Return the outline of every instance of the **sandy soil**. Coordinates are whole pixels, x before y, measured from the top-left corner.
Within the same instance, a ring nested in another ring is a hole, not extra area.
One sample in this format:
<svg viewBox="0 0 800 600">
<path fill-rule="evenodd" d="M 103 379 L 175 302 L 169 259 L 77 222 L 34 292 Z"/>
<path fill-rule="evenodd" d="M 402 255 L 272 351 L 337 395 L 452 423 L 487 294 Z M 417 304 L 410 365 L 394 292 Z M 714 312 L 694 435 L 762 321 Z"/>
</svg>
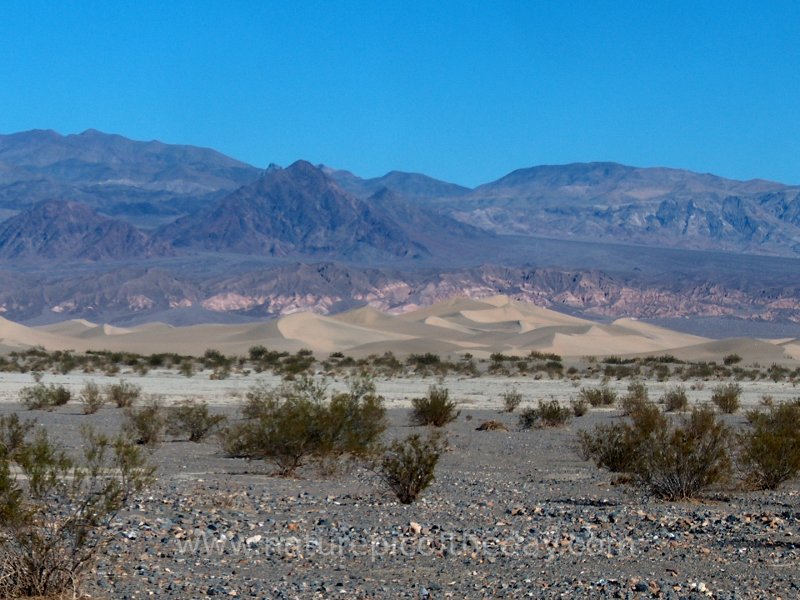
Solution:
<svg viewBox="0 0 800 600">
<path fill-rule="evenodd" d="M 431 385 L 441 384 L 448 388 L 453 398 L 463 405 L 463 409 L 499 410 L 502 406 L 502 393 L 515 388 L 521 393 L 525 403 L 535 405 L 538 400 L 556 399 L 565 404 L 578 395 L 580 388 L 602 385 L 600 380 L 587 378 L 576 381 L 565 379 L 535 379 L 531 377 L 497 377 L 484 375 L 476 378 L 453 376 L 444 377 L 376 379 L 377 392 L 384 397 L 388 408 L 409 408 L 413 398 L 423 396 Z M 71 373 L 66 375 L 46 374 L 41 382 L 65 385 L 76 396 L 87 381 L 93 381 L 102 386 L 115 383 L 122 379 L 140 386 L 144 394 L 159 395 L 167 406 L 188 399 L 202 400 L 213 406 L 235 406 L 241 403 L 247 390 L 259 383 L 275 387 L 281 383 L 280 377 L 269 374 L 232 375 L 229 379 L 217 380 L 209 379 L 209 370 L 188 378 L 172 371 L 153 370 L 144 376 L 124 371 L 113 377 L 96 374 Z M 757 406 L 763 394 L 771 395 L 777 402 L 800 396 L 800 390 L 795 383 L 763 381 L 754 382 L 744 381 L 738 383 L 742 388 L 742 403 L 744 407 Z M 670 380 L 664 382 L 648 381 L 647 386 L 651 400 L 657 400 L 668 387 L 684 385 L 691 404 L 708 403 L 717 381 L 688 381 Z M 19 390 L 34 383 L 31 374 L 13 373 L 0 373 L 0 403 L 12 403 L 17 401 Z M 607 384 L 621 395 L 625 393 L 629 380 L 612 380 Z M 327 379 L 331 390 L 345 391 L 347 384 L 346 379 Z M 703 389 L 691 389 L 700 385 Z"/>
</svg>

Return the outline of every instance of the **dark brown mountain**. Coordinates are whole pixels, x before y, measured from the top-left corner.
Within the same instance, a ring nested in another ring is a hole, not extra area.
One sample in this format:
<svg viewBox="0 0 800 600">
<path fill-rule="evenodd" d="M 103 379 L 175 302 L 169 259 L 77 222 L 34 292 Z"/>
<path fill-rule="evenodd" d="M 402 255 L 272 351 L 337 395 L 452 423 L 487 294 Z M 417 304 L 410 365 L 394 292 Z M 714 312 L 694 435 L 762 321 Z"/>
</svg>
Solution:
<svg viewBox="0 0 800 600">
<path fill-rule="evenodd" d="M 71 259 L 97 261 L 112 259 L 143 258 L 157 254 L 147 235 L 125 222 L 102 216 L 84 204 L 50 199 L 37 204 L 0 224 L 0 258 L 8 260 L 55 260 L 62 261 Z"/>
<path fill-rule="evenodd" d="M 412 239 L 386 212 L 374 207 L 343 190 L 319 169 L 304 161 L 297 161 L 286 169 L 272 168 L 253 184 L 244 186 L 205 210 L 180 219 L 158 231 L 156 238 L 177 248 L 274 256 L 302 255 L 307 256 L 335 256 L 341 259 L 383 259 L 389 257 L 416 258 L 427 254 L 427 249 Z"/>
</svg>

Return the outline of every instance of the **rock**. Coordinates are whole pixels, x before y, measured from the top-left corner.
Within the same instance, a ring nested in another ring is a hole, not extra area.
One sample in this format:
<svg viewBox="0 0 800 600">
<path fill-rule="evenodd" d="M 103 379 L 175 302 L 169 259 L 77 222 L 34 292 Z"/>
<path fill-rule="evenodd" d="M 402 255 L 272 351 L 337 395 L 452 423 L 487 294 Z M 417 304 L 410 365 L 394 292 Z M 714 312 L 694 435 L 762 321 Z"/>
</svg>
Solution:
<svg viewBox="0 0 800 600">
<path fill-rule="evenodd" d="M 475 429 L 478 431 L 509 431 L 506 425 L 499 421 L 493 420 L 489 420 L 484 422 Z"/>
</svg>

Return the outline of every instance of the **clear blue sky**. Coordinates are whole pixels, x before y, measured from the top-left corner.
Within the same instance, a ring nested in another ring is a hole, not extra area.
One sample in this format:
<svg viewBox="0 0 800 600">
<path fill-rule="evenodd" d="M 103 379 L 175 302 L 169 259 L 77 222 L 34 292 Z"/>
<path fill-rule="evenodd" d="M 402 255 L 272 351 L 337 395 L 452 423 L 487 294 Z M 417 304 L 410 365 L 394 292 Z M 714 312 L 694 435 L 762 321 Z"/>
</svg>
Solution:
<svg viewBox="0 0 800 600">
<path fill-rule="evenodd" d="M 2 1 L 0 29 L 0 133 L 47 127 L 68 134 L 94 128 L 135 138 L 208 146 L 258 166 L 303 158 L 373 177 L 392 169 L 421 172 L 471 186 L 524 166 L 607 159 L 633 165 L 680 167 L 737 178 L 761 177 L 800 184 L 800 2 L 710 1 L 393 2 L 99 1 Z"/>
</svg>

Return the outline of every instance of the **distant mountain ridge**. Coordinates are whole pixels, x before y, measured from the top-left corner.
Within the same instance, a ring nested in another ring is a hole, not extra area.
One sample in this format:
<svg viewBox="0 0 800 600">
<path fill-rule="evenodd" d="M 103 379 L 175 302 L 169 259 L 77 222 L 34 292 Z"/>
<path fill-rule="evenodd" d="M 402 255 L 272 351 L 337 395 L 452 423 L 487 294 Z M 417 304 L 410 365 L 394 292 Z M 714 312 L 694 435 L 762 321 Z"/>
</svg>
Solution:
<svg viewBox="0 0 800 600">
<path fill-rule="evenodd" d="M 341 257 L 367 257 L 396 256 L 412 258 L 427 253 L 427 249 L 413 239 L 385 212 L 343 191 L 319 169 L 304 161 L 298 161 L 285 169 L 271 169 L 255 182 L 243 187 L 204 210 L 182 218 L 158 231 L 155 237 L 176 247 L 278 256 L 301 255 L 337 255 Z"/>
<path fill-rule="evenodd" d="M 169 252 L 164 248 L 156 249 L 147 235 L 126 222 L 105 217 L 83 204 L 58 200 L 45 200 L 0 224 L 0 259 L 13 260 L 26 260 L 45 259 L 62 261 L 67 260 L 92 260 L 141 258 Z"/>
<path fill-rule="evenodd" d="M 107 209 L 113 205 L 122 206 L 129 202 L 173 203 L 189 198 L 200 204 L 257 179 L 261 170 L 209 149 L 190 146 L 165 144 L 157 141 L 140 142 L 90 129 L 80 134 L 63 136 L 51 130 L 36 130 L 0 136 L 0 203 L 9 208 L 21 208 L 48 199 L 66 199 L 82 201 L 96 208 Z"/>
<path fill-rule="evenodd" d="M 670 317 L 699 315 L 800 322 L 800 292 L 794 282 L 800 278 L 800 187 L 760 180 L 740 181 L 675 169 L 631 167 L 614 163 L 582 163 L 524 168 L 472 189 L 419 174 L 394 171 L 372 179 L 300 160 L 287 167 L 256 168 L 208 149 L 132 140 L 91 130 L 73 136 L 42 130 L 0 136 L 0 209 L 8 218 L 0 224 L 0 313 L 23 320 L 50 319 L 54 315 L 127 322 L 151 315 L 185 324 L 198 320 L 259 318 L 300 310 L 332 312 L 364 303 L 391 310 L 438 301 L 453 295 L 482 296 L 501 292 L 526 301 L 604 316 Z"/>
</svg>

